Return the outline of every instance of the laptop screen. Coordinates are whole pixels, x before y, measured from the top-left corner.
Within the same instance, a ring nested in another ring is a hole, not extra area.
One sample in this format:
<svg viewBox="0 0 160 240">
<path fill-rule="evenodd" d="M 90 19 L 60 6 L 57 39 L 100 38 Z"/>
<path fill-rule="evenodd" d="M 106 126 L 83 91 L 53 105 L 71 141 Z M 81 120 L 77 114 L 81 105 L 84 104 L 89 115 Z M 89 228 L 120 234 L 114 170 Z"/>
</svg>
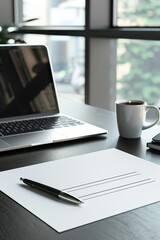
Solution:
<svg viewBox="0 0 160 240">
<path fill-rule="evenodd" d="M 0 117 L 3 118 L 34 114 L 42 114 L 58 113 L 58 106 L 51 68 L 50 64 L 47 50 L 45 46 L 32 46 L 23 44 L 19 45 L 11 45 L 0 45 Z"/>
</svg>

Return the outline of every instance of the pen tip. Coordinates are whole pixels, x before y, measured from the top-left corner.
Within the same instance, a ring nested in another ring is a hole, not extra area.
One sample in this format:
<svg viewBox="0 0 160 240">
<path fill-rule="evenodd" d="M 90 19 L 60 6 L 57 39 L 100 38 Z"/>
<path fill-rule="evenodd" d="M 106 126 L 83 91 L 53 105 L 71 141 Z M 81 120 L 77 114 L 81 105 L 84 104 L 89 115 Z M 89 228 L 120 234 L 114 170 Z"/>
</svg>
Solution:
<svg viewBox="0 0 160 240">
<path fill-rule="evenodd" d="M 20 177 L 20 180 L 23 181 L 23 179 L 24 178 Z"/>
</svg>

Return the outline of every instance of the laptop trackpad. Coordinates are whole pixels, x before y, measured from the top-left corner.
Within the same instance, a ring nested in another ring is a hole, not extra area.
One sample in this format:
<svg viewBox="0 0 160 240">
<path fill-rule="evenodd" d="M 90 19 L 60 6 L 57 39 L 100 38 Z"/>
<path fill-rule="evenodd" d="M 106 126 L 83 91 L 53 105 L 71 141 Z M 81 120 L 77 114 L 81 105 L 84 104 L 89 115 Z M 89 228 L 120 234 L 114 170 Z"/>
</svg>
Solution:
<svg viewBox="0 0 160 240">
<path fill-rule="evenodd" d="M 55 142 L 66 138 L 61 134 L 57 133 L 53 131 L 47 131 L 43 132 L 37 132 L 29 134 L 25 134 L 21 135 L 8 137 L 4 138 L 5 142 L 13 146 L 29 146 L 40 145 Z"/>
</svg>

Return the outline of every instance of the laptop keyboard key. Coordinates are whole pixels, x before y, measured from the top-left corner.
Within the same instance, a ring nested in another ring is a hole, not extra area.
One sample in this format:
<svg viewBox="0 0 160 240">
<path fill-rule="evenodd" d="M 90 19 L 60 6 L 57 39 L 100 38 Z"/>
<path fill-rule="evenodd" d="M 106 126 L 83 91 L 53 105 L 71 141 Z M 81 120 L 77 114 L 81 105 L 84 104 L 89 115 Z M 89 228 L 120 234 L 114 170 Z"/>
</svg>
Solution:
<svg viewBox="0 0 160 240">
<path fill-rule="evenodd" d="M 60 116 L 58 117 L 53 117 L 34 119 L 28 120 L 16 121 L 4 123 L 0 123 L 0 136 L 6 136 L 15 134 L 19 134 L 24 133 L 38 131 L 53 129 L 73 126 L 80 125 L 84 124 L 84 123 L 74 119 L 70 118 L 66 116 Z"/>
</svg>

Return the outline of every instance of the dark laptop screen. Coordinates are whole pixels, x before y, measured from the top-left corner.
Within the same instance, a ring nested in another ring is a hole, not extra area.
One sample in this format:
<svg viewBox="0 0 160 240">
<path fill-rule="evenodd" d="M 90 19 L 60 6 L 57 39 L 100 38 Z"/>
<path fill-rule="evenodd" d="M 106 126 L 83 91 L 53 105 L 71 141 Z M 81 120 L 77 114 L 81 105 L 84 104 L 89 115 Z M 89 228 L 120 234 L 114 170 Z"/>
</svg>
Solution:
<svg viewBox="0 0 160 240">
<path fill-rule="evenodd" d="M 56 95 L 53 80 L 50 64 L 46 47 L 44 46 L 15 45 L 11 45 L 0 45 L 0 117 L 3 118 L 24 115 L 33 114 L 56 113 L 58 112 L 58 108 Z"/>
</svg>

